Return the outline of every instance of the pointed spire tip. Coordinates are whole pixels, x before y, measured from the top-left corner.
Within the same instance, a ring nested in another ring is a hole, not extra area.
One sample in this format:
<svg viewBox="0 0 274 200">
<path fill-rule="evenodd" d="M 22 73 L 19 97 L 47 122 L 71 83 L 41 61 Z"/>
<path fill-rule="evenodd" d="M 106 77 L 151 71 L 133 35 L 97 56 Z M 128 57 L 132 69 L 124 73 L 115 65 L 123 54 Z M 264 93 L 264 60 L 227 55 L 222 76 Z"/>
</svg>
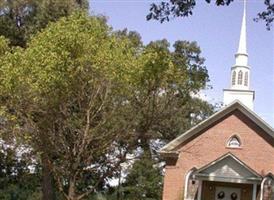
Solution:
<svg viewBox="0 0 274 200">
<path fill-rule="evenodd" d="M 241 29 L 240 37 L 239 46 L 237 54 L 247 54 L 246 39 L 247 41 L 246 34 L 247 34 L 246 31 L 246 0 L 243 0 L 244 4 L 243 15 Z"/>
</svg>

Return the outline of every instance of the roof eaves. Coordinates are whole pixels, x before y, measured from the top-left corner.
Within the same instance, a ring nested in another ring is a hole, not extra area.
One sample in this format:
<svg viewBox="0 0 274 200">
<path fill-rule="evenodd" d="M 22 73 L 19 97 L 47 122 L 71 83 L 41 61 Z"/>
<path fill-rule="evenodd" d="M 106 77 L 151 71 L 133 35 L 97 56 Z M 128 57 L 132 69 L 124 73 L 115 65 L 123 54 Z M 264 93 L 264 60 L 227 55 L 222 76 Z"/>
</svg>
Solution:
<svg viewBox="0 0 274 200">
<path fill-rule="evenodd" d="M 274 131 L 273 127 L 272 127 L 259 116 L 253 111 L 248 108 L 244 105 L 239 102 L 241 105 L 242 106 L 238 108 L 243 112 L 254 122 L 258 125 L 266 132 L 271 136 L 274 138 Z"/>
<path fill-rule="evenodd" d="M 174 158 L 178 158 L 179 154 L 179 152 L 177 151 L 161 151 L 159 152 L 162 157 Z"/>
</svg>

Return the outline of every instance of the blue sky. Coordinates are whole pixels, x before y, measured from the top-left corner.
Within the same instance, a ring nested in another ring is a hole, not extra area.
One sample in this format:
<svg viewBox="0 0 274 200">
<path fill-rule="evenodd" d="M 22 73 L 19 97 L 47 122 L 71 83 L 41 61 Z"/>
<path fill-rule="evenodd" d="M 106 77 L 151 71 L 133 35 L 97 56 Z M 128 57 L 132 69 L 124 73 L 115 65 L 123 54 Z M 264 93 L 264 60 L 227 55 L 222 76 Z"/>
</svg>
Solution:
<svg viewBox="0 0 274 200">
<path fill-rule="evenodd" d="M 214 88 L 203 92 L 211 103 L 222 102 L 223 96 L 223 89 L 229 87 L 230 73 L 230 69 L 235 63 L 234 55 L 237 51 L 241 24 L 243 5 L 243 1 L 237 0 L 228 7 L 218 7 L 213 4 L 208 4 L 203 0 L 197 0 L 197 6 L 195 7 L 193 16 L 187 18 L 175 19 L 169 22 L 161 24 L 156 21 L 146 21 L 145 17 L 148 12 L 150 3 L 158 1 L 140 0 L 90 0 L 91 14 L 102 14 L 108 17 L 108 22 L 115 30 L 127 28 L 139 32 L 145 44 L 151 41 L 165 38 L 172 44 L 177 40 L 184 40 L 197 41 L 202 50 L 202 54 L 206 59 L 205 63 L 211 80 L 209 84 Z M 274 31 L 267 31 L 263 22 L 254 22 L 252 18 L 255 18 L 257 13 L 265 9 L 262 0 L 249 0 L 247 4 L 247 45 L 249 57 L 249 64 L 251 67 L 251 87 L 255 92 L 255 104 L 254 109 L 256 113 L 274 127 Z"/>
</svg>

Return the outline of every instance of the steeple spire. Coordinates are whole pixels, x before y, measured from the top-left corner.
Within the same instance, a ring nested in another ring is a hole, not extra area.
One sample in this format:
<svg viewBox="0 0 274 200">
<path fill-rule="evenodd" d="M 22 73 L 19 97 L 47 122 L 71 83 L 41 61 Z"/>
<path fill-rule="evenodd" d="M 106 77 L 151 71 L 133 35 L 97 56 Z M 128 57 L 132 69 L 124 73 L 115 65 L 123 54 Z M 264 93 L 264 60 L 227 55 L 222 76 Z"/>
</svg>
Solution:
<svg viewBox="0 0 274 200">
<path fill-rule="evenodd" d="M 237 53 L 235 55 L 236 62 L 234 66 L 232 66 L 231 71 L 231 77 L 230 88 L 228 89 L 224 89 L 224 105 L 228 105 L 229 104 L 235 100 L 238 100 L 251 109 L 253 109 L 253 103 L 255 96 L 255 92 L 250 90 L 250 68 L 248 64 L 247 43 L 247 39 L 246 16 L 246 0 L 243 0 L 244 7 L 243 10 L 243 15 L 240 36 L 239 45 Z"/>
<path fill-rule="evenodd" d="M 241 28 L 239 44 L 238 51 L 235 56 L 236 58 L 236 66 L 246 66 L 247 68 L 248 62 L 247 45 L 247 39 L 246 22 L 246 0 L 243 0 L 244 4 L 243 15 Z"/>
<path fill-rule="evenodd" d="M 236 53 L 241 54 L 247 54 L 246 39 L 246 0 L 242 0 L 244 1 L 244 8 L 242 22 L 240 37 L 239 44 L 238 52 Z"/>
</svg>

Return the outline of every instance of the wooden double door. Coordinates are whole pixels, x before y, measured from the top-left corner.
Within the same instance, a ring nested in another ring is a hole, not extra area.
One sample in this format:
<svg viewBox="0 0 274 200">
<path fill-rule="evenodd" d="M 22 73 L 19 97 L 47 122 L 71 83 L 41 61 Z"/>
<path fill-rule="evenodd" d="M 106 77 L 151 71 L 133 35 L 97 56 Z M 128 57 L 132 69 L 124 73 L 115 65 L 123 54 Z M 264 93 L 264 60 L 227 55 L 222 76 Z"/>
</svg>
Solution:
<svg viewBox="0 0 274 200">
<path fill-rule="evenodd" d="M 203 181 L 202 190 L 202 200 L 252 200 L 252 192 L 253 186 L 250 184 L 243 184 L 229 183 L 219 182 Z"/>
</svg>

